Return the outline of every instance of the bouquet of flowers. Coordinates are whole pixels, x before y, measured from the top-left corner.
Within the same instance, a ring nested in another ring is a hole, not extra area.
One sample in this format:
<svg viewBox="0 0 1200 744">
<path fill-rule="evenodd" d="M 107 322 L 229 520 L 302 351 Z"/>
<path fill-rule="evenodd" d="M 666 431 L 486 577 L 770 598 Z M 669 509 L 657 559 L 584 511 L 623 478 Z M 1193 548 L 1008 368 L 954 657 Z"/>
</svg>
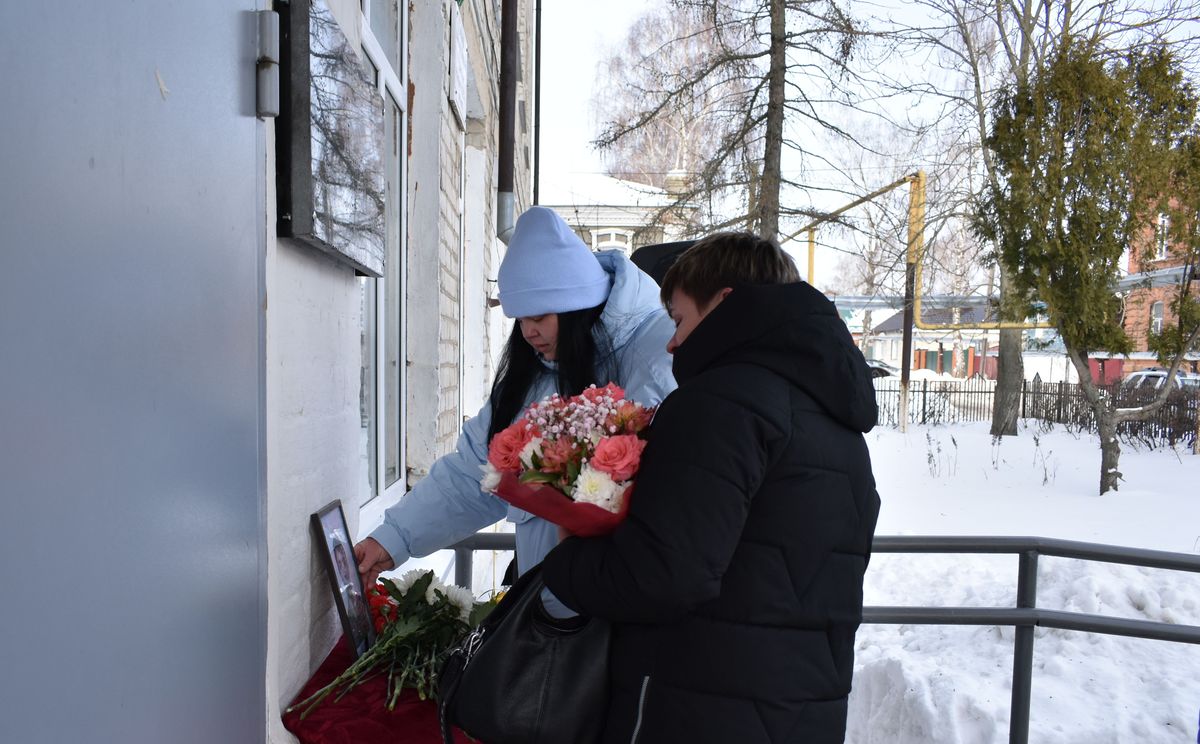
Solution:
<svg viewBox="0 0 1200 744">
<path fill-rule="evenodd" d="M 354 687 L 379 674 L 388 674 L 387 708 L 393 710 L 403 688 L 415 688 L 421 699 L 426 699 L 433 691 L 437 676 L 448 653 L 493 609 L 498 598 L 477 604 L 467 589 L 440 582 L 432 571 L 412 570 L 395 580 L 381 577 L 376 585 L 367 591 L 368 601 L 377 637 L 376 642 L 332 682 L 289 708 L 287 712 L 302 709 L 301 720 L 320 702 L 336 692 L 338 700 Z"/>
<path fill-rule="evenodd" d="M 496 435 L 490 443 L 481 486 L 512 504 L 556 524 L 576 535 L 588 536 L 609 533 L 626 515 L 633 483 L 646 442 L 643 436 L 655 410 L 625 398 L 623 389 L 610 383 L 600 389 L 594 385 L 569 399 L 554 395 L 530 406 L 522 418 Z"/>
</svg>

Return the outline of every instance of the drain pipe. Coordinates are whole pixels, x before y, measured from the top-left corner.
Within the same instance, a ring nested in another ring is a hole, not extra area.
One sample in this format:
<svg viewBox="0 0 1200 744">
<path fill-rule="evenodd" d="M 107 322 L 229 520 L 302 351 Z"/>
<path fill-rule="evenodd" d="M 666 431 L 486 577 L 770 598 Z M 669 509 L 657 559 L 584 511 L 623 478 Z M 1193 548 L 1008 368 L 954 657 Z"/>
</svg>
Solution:
<svg viewBox="0 0 1200 744">
<path fill-rule="evenodd" d="M 540 147 L 541 80 L 542 54 L 542 0 L 536 0 L 535 45 L 534 112 L 533 120 L 534 144 L 533 197 L 531 202 L 535 205 L 540 204 L 540 164 L 541 160 Z"/>
<path fill-rule="evenodd" d="M 498 164 L 498 190 L 496 228 L 499 239 L 507 244 L 512 234 L 515 220 L 514 168 L 516 81 L 519 50 L 519 42 L 517 32 L 518 10 L 518 0 L 502 0 L 501 39 Z"/>
</svg>

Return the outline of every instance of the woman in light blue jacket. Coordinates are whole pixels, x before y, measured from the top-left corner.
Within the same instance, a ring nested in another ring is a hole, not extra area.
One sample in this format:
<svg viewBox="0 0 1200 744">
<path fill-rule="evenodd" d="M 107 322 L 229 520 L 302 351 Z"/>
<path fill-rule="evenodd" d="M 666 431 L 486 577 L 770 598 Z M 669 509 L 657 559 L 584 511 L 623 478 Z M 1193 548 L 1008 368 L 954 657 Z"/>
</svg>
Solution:
<svg viewBox="0 0 1200 744">
<path fill-rule="evenodd" d="M 498 275 L 499 297 L 505 316 L 516 319 L 487 404 L 465 424 L 454 451 L 438 459 L 424 478 L 385 513 L 384 523 L 354 547 L 359 570 L 369 587 L 381 572 L 448 546 L 507 516 L 515 524 L 517 565 L 523 571 L 539 563 L 557 542 L 557 527 L 480 490 L 481 466 L 486 460 L 488 443 L 493 435 L 513 422 L 529 404 L 556 392 L 564 396 L 577 394 L 592 383 L 601 386 L 611 380 L 625 389 L 627 397 L 646 405 L 655 406 L 676 387 L 666 346 L 675 328 L 659 302 L 657 284 L 619 251 L 592 252 L 552 209 L 534 206 L 519 217 Z"/>
</svg>

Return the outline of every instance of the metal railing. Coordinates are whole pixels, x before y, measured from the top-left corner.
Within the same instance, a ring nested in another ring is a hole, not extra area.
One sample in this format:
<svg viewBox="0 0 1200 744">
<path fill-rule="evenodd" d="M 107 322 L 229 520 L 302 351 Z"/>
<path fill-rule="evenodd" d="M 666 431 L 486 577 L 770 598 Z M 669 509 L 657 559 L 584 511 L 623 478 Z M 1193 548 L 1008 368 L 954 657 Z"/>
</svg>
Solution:
<svg viewBox="0 0 1200 744">
<path fill-rule="evenodd" d="M 1038 537 L 938 536 L 877 536 L 873 542 L 873 553 L 966 554 L 1012 554 L 1018 556 L 1018 567 L 1016 607 L 864 606 L 863 623 L 880 624 L 1012 626 L 1016 627 L 1009 737 L 1010 744 L 1028 744 L 1035 626 L 1184 643 L 1200 644 L 1200 626 L 1186 625 L 1036 608 L 1038 557 L 1047 556 L 1200 573 L 1200 555 L 1185 554 Z M 455 581 L 464 587 L 470 584 L 474 550 L 514 550 L 514 533 L 479 533 L 455 545 Z"/>
</svg>

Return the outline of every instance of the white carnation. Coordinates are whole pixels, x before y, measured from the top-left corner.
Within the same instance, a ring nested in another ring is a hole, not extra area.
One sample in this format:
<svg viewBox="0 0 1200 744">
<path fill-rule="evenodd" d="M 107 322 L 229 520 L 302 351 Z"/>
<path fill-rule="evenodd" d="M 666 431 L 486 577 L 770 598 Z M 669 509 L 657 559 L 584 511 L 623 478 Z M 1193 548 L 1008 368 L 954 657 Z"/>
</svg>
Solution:
<svg viewBox="0 0 1200 744">
<path fill-rule="evenodd" d="M 525 446 L 519 454 L 519 458 L 523 465 L 528 469 L 534 469 L 532 459 L 535 454 L 540 458 L 544 457 L 541 446 L 543 439 L 540 437 L 533 437 Z"/>
<path fill-rule="evenodd" d="M 592 468 L 589 464 L 585 464 L 582 469 L 575 483 L 573 498 L 576 502 L 592 503 L 608 511 L 616 513 L 620 510 L 620 498 L 624 491 L 608 474 Z"/>
<path fill-rule="evenodd" d="M 489 462 L 485 462 L 481 467 L 483 474 L 480 483 L 481 490 L 491 493 L 494 493 L 501 480 L 501 473 Z"/>
</svg>

